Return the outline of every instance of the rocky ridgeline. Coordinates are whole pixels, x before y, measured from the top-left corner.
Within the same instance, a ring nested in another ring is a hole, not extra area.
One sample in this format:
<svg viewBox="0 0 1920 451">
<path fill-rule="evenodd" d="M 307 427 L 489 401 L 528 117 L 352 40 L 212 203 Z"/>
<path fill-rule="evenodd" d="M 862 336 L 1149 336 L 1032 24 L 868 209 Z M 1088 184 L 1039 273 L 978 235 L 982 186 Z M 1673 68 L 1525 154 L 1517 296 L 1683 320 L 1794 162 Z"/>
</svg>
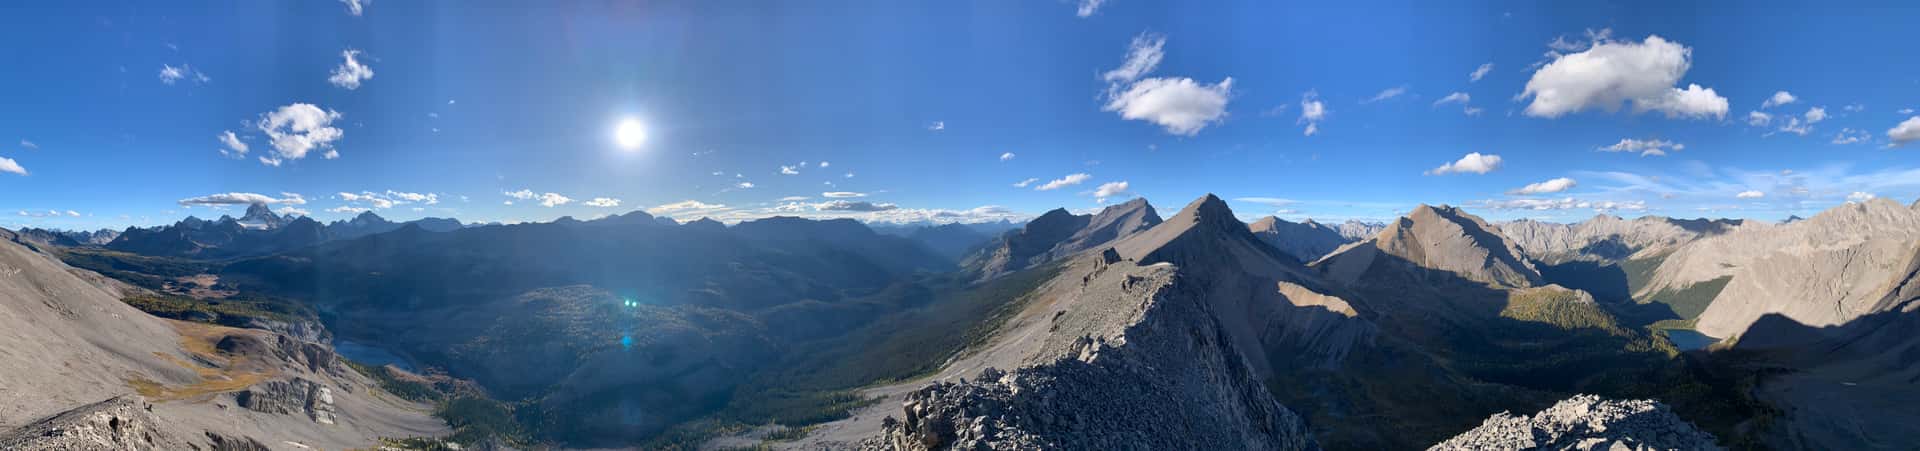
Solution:
<svg viewBox="0 0 1920 451">
<path fill-rule="evenodd" d="M 161 421 L 151 412 L 151 405 L 137 396 L 127 395 L 80 407 L 12 431 L 0 432 L 0 449 L 21 451 L 110 449 L 123 450 L 162 450 L 187 449 L 188 444 L 173 437 L 160 427 Z"/>
<path fill-rule="evenodd" d="M 1530 416 L 1515 416 L 1505 412 L 1491 416 L 1481 426 L 1434 446 L 1428 450 L 1719 450 L 1713 437 L 1674 415 L 1665 405 L 1651 400 L 1610 401 L 1593 395 L 1578 395 Z"/>
<path fill-rule="evenodd" d="M 1109 250 L 1090 257 L 1094 268 L 1087 276 L 1062 274 L 1080 279 L 1081 293 L 1077 309 L 1054 315 L 1054 334 L 1069 337 L 1066 345 L 1047 353 L 1055 356 L 1052 360 L 1006 372 L 987 367 L 974 381 L 936 382 L 908 394 L 901 404 L 901 419 L 887 418 L 881 434 L 861 443 L 862 450 L 1026 449 L 1249 449 L 1294 450 L 1316 448 L 1299 417 L 1278 402 L 1262 387 L 1207 303 L 1197 301 L 1198 288 L 1185 284 L 1171 265 L 1136 266 Z"/>
</svg>

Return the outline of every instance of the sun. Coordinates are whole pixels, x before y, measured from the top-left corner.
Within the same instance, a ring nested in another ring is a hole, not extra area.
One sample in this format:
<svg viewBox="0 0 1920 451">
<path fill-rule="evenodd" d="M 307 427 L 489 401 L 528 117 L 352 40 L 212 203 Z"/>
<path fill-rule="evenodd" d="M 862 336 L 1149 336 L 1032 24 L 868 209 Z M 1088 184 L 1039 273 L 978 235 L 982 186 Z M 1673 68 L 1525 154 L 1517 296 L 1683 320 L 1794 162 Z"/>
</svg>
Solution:
<svg viewBox="0 0 1920 451">
<path fill-rule="evenodd" d="M 639 119 L 632 117 L 626 117 L 619 121 L 614 132 L 614 138 L 617 145 L 624 150 L 637 150 L 644 144 L 647 138 L 647 131 L 645 125 Z"/>
</svg>

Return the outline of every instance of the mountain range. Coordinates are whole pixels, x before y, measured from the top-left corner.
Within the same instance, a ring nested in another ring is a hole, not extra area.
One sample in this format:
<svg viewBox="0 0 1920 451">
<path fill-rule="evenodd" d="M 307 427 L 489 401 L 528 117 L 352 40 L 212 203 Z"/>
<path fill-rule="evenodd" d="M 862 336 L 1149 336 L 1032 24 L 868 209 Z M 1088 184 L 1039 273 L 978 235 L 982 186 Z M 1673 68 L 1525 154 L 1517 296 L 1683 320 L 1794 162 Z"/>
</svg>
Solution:
<svg viewBox="0 0 1920 451">
<path fill-rule="evenodd" d="M 776 217 L 727 225 L 707 219 L 682 223 L 638 212 L 587 220 L 468 227 L 450 219 L 391 223 L 370 213 L 331 225 L 251 207 L 246 216 L 126 231 L 103 246 L 44 231 L 7 234 L 9 307 L 46 318 L 12 325 L 13 359 L 69 359 L 95 373 L 139 376 L 78 379 L 0 419 L 0 430 L 70 429 L 90 411 L 115 412 L 183 443 L 233 440 L 360 444 L 393 433 L 463 444 L 834 449 L 1104 449 L 1108 448 L 1363 449 L 1522 447 L 1517 443 L 1706 448 L 1893 449 L 1914 439 L 1920 359 L 1920 208 L 1880 199 L 1843 205 L 1791 223 L 1600 216 L 1578 223 L 1490 222 L 1456 207 L 1420 205 L 1391 223 L 1241 222 L 1222 199 L 1206 194 L 1166 219 L 1138 197 L 1086 215 L 1057 209 L 996 235 L 992 225 L 875 226 L 852 221 Z M 283 430 L 225 428 L 203 420 L 205 401 L 318 392 L 329 388 L 340 407 L 266 408 L 357 425 L 335 443 L 303 435 L 307 422 Z M 418 423 L 419 404 L 394 403 L 361 417 L 346 390 L 374 387 L 436 404 L 444 425 Z M 424 372 L 314 360 L 330 341 L 374 348 Z M 281 371 L 247 385 L 206 386 L 210 371 L 238 371 L 303 354 L 304 371 Z M 278 330 L 236 329 L 183 310 L 279 317 L 280 321 L 215 321 Z M 288 314 L 324 324 L 325 333 L 288 333 Z M 165 356 L 212 365 L 184 373 Z M 44 373 L 24 373 L 20 383 L 52 384 Z M 97 326 L 140 336 L 87 336 Z M 125 280 L 131 285 L 63 264 L 57 258 Z M 0 443 L 38 443 L 15 431 Z M 476 409 L 499 421 L 474 423 Z M 58 352 L 58 342 L 92 343 Z"/>
</svg>

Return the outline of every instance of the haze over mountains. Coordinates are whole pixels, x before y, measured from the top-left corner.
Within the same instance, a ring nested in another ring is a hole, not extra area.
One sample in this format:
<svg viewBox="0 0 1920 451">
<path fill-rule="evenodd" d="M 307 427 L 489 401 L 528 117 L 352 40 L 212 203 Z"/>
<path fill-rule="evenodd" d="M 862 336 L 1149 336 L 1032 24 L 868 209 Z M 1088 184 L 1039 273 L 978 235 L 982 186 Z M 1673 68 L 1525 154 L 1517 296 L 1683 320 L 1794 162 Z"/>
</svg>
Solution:
<svg viewBox="0 0 1920 451">
<path fill-rule="evenodd" d="M 100 377 L 55 381 L 34 370 L 8 376 L 24 385 L 0 392 L 24 409 L 0 419 L 1 442 L 54 448 L 61 442 L 29 431 L 71 430 L 95 412 L 137 423 L 168 443 L 248 441 L 359 446 L 387 437 L 458 443 L 900 449 L 1048 448 L 1375 449 L 1478 446 L 1548 433 L 1552 442 L 1701 447 L 1700 436 L 1727 447 L 1872 449 L 1913 438 L 1916 363 L 1920 210 L 1883 200 L 1846 205 L 1788 224 L 1600 216 L 1579 223 L 1489 222 L 1456 207 L 1422 205 L 1390 224 L 1333 226 L 1268 218 L 1242 224 L 1224 201 L 1208 194 L 1165 219 L 1143 198 L 1084 216 L 1057 209 L 997 235 L 966 224 L 901 228 L 883 234 L 860 222 L 776 217 L 729 226 L 708 220 L 680 223 L 637 212 L 586 221 L 470 226 L 449 219 L 391 223 L 371 214 L 327 225 L 258 208 L 246 215 L 130 230 L 101 245 L 54 233 L 6 234 L 8 308 L 25 312 L 7 359 L 68 359 Z M 223 406 L 246 405 L 288 426 L 230 428 L 208 419 Z M 334 345 L 396 366 L 333 363 Z M 1688 333 L 1725 341 L 1709 349 L 1677 338 Z M 1570 420 L 1615 424 L 1605 429 L 1558 429 Z M 41 385 L 71 390 L 21 397 Z M 1545 410 L 1531 418 L 1494 415 Z"/>
</svg>

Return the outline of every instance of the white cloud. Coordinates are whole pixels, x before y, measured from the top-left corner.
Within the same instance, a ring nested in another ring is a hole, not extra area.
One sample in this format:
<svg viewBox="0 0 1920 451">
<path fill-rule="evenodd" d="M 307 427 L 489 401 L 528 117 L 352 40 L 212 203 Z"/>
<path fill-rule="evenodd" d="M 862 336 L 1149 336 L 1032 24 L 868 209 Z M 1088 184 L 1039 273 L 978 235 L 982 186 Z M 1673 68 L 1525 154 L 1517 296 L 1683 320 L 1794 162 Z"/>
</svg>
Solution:
<svg viewBox="0 0 1920 451">
<path fill-rule="evenodd" d="M 1772 119 L 1772 115 L 1770 114 L 1758 111 L 1751 111 L 1748 116 L 1748 124 L 1751 126 L 1760 127 L 1768 125 Z"/>
<path fill-rule="evenodd" d="M 867 197 L 868 193 L 852 192 L 824 192 L 820 195 L 827 198 L 854 198 Z"/>
<path fill-rule="evenodd" d="M 1011 152 L 1005 152 L 999 156 L 999 160 L 1004 162 L 1005 161 L 1009 161 L 1015 158 L 1017 156 Z"/>
<path fill-rule="evenodd" d="M 1487 200 L 1467 204 L 1470 206 L 1495 210 L 1529 210 L 1536 211 L 1582 209 L 1591 209 L 1598 212 L 1623 211 L 1644 211 L 1649 208 L 1644 201 L 1595 201 L 1581 200 L 1570 197 L 1556 199 L 1533 199 L 1529 198 L 1498 200 Z"/>
<path fill-rule="evenodd" d="M 1084 173 L 1074 173 L 1061 178 L 1050 181 L 1036 188 L 1039 191 L 1046 191 L 1053 190 L 1068 186 L 1079 184 L 1091 178 L 1091 175 Z"/>
<path fill-rule="evenodd" d="M 1446 163 L 1425 173 L 1429 175 L 1440 175 L 1462 173 L 1484 174 L 1498 169 L 1502 163 L 1502 157 L 1492 154 L 1481 154 L 1477 152 L 1472 152 L 1453 162 Z"/>
<path fill-rule="evenodd" d="M 261 157 L 263 163 L 276 167 L 284 160 L 295 160 L 303 158 L 312 150 L 332 151 L 334 142 L 340 139 L 344 133 L 341 129 L 332 127 L 331 123 L 341 117 L 340 113 L 305 103 L 293 103 L 263 114 L 255 126 L 268 136 L 270 145 L 275 149 L 271 157 Z"/>
<path fill-rule="evenodd" d="M 503 195 L 511 198 L 523 200 L 538 200 L 543 206 L 550 207 L 571 203 L 574 200 L 561 194 L 549 192 L 545 193 L 537 193 L 530 190 L 524 189 L 517 191 L 503 191 Z M 349 195 L 349 193 L 341 193 L 343 198 Z"/>
<path fill-rule="evenodd" d="M 1765 197 L 1765 193 L 1755 190 L 1747 190 L 1736 194 L 1736 198 L 1745 199 L 1752 199 L 1763 198 Z"/>
<path fill-rule="evenodd" d="M 219 151 L 222 155 L 229 156 L 233 158 L 244 158 L 251 148 L 244 142 L 240 140 L 234 132 L 227 130 L 217 137 L 226 148 Z"/>
<path fill-rule="evenodd" d="M 371 3 L 373 0 L 339 0 L 346 5 L 350 14 L 354 16 L 360 16 L 363 14 L 365 6 Z"/>
<path fill-rule="evenodd" d="M 567 204 L 573 202 L 573 199 L 567 197 L 556 193 L 544 193 L 539 198 L 541 205 L 547 207 L 553 207 Z"/>
<path fill-rule="evenodd" d="M 778 201 L 783 202 L 788 202 L 805 201 L 811 198 L 807 196 L 789 196 L 778 199 Z"/>
<path fill-rule="evenodd" d="M 1243 197 L 1233 199 L 1237 201 L 1261 204 L 1277 208 L 1298 204 L 1300 201 L 1282 198 L 1262 197 Z"/>
<path fill-rule="evenodd" d="M 820 211 L 840 211 L 863 212 L 872 212 L 892 210 L 899 208 L 894 204 L 888 203 L 875 203 L 863 201 L 834 200 L 811 205 L 813 209 Z"/>
<path fill-rule="evenodd" d="M 1871 134 L 1865 130 L 1854 129 L 1850 128 L 1843 128 L 1840 132 L 1836 133 L 1831 143 L 1841 145 L 1867 142 L 1871 140 Z"/>
<path fill-rule="evenodd" d="M 1565 54 L 1551 53 L 1552 61 L 1539 68 L 1526 85 L 1520 98 L 1533 98 L 1523 112 L 1529 116 L 1553 118 L 1588 109 L 1618 111 L 1624 103 L 1631 102 L 1634 112 L 1661 111 L 1669 117 L 1706 118 L 1725 117 L 1729 102 L 1711 89 L 1692 84 L 1683 89 L 1675 87 L 1691 65 L 1691 48 L 1651 35 L 1642 42 L 1615 42 L 1607 39 L 1603 31 L 1588 49 L 1574 53 Z"/>
<path fill-rule="evenodd" d="M 67 216 L 73 217 L 77 217 L 82 216 L 81 213 L 78 212 L 74 210 L 68 210 L 65 212 Z"/>
<path fill-rule="evenodd" d="M 1108 198 L 1128 194 L 1130 185 L 1128 181 L 1119 181 L 1117 182 L 1111 182 L 1100 185 L 1093 194 L 1096 198 L 1096 202 L 1104 202 Z"/>
<path fill-rule="evenodd" d="M 1024 188 L 1029 186 L 1039 181 L 1039 178 L 1029 178 L 1022 181 L 1012 184 L 1012 186 L 1020 188 Z"/>
<path fill-rule="evenodd" d="M 1362 101 L 1362 103 L 1370 103 L 1393 99 L 1406 93 L 1410 88 L 1405 85 L 1395 87 L 1386 89 L 1369 98 Z"/>
<path fill-rule="evenodd" d="M 24 176 L 29 175 L 28 171 L 16 161 L 12 159 L 4 157 L 0 157 L 0 173 L 10 173 Z"/>
<path fill-rule="evenodd" d="M 1856 191 L 1851 193 L 1846 197 L 1846 201 L 1850 203 L 1861 203 L 1876 198 L 1877 196 L 1871 193 Z"/>
<path fill-rule="evenodd" d="M 1118 68 L 1103 73 L 1101 78 L 1109 83 L 1106 93 L 1107 102 L 1101 110 L 1118 113 L 1123 119 L 1147 121 L 1161 126 L 1170 134 L 1192 136 L 1209 125 L 1224 120 L 1227 114 L 1225 109 L 1231 93 L 1232 77 L 1227 77 L 1218 83 L 1207 85 L 1186 77 L 1171 77 L 1141 78 L 1155 69 L 1164 56 L 1165 37 L 1157 34 L 1144 33 L 1135 37 L 1130 44 L 1126 61 Z"/>
<path fill-rule="evenodd" d="M 1468 104 L 1471 100 L 1471 96 L 1469 94 L 1462 92 L 1453 92 L 1436 101 L 1432 105 L 1435 107 L 1451 103 L 1458 103 L 1464 105 Z"/>
<path fill-rule="evenodd" d="M 1076 10 L 1076 17 L 1085 18 L 1092 15 L 1104 4 L 1106 0 L 1079 0 Z"/>
<path fill-rule="evenodd" d="M 927 126 L 927 129 L 933 131 L 943 131 L 946 127 L 944 121 L 934 121 Z"/>
<path fill-rule="evenodd" d="M 736 183 L 735 187 L 741 189 L 750 189 L 755 187 L 754 183 L 748 182 L 741 182 L 737 184 Z"/>
<path fill-rule="evenodd" d="M 24 148 L 29 149 L 38 150 L 39 146 L 35 143 L 25 139 L 19 140 L 19 145 Z"/>
<path fill-rule="evenodd" d="M 261 194 L 241 192 L 229 192 L 189 198 L 178 200 L 177 204 L 184 206 L 246 205 L 257 204 L 280 205 L 302 205 L 307 203 L 303 196 L 292 193 L 281 193 L 281 197 L 277 198 Z"/>
<path fill-rule="evenodd" d="M 1309 136 L 1316 135 L 1318 130 L 1317 123 L 1325 119 L 1328 112 L 1324 103 L 1318 99 L 1317 91 L 1309 91 L 1303 94 L 1301 104 L 1301 115 L 1295 124 L 1307 124 L 1302 135 Z"/>
<path fill-rule="evenodd" d="M 1898 114 L 1907 115 L 1913 114 L 1916 110 L 1912 108 L 1903 108 L 1897 111 Z"/>
<path fill-rule="evenodd" d="M 338 87 L 350 90 L 356 90 L 364 81 L 373 77 L 374 73 L 370 67 L 359 62 L 356 57 L 362 52 L 350 49 L 341 52 L 344 61 L 331 72 L 328 82 Z"/>
<path fill-rule="evenodd" d="M 286 207 L 282 207 L 276 210 L 276 212 L 283 215 L 311 216 L 311 211 L 295 207 L 287 206 Z"/>
<path fill-rule="evenodd" d="M 1794 103 L 1798 99 L 1793 95 L 1786 91 L 1778 91 L 1764 101 L 1761 108 L 1767 108 Z"/>
<path fill-rule="evenodd" d="M 656 215 L 702 215 L 711 214 L 728 210 L 728 206 L 721 204 L 710 204 L 694 200 L 686 200 L 678 202 L 664 204 L 645 209 L 648 213 Z"/>
<path fill-rule="evenodd" d="M 371 211 L 369 208 L 357 207 L 344 205 L 326 209 L 327 212 L 351 214 L 356 214 Z M 508 201 L 507 205 L 511 205 L 511 201 Z"/>
<path fill-rule="evenodd" d="M 1143 33 L 1133 38 L 1129 46 L 1125 62 L 1119 67 L 1103 73 L 1102 79 L 1111 83 L 1122 83 L 1134 81 L 1154 70 L 1164 57 L 1164 46 L 1166 39 L 1164 35 L 1149 33 Z"/>
<path fill-rule="evenodd" d="M 781 165 L 779 173 L 785 175 L 796 175 L 800 173 L 795 166 L 791 166 Z"/>
<path fill-rule="evenodd" d="M 821 161 L 818 165 L 819 168 L 825 168 L 830 167 L 830 162 L 826 161 Z"/>
<path fill-rule="evenodd" d="M 1890 141 L 1889 147 L 1902 145 L 1916 141 L 1920 141 L 1920 116 L 1914 116 L 1900 123 L 1887 131 L 1887 135 Z"/>
<path fill-rule="evenodd" d="M 385 209 L 390 208 L 397 204 L 406 203 L 405 201 L 397 201 L 377 193 L 369 192 L 356 193 L 344 192 L 339 192 L 335 196 L 346 202 L 365 204 L 368 208 L 377 209 Z"/>
<path fill-rule="evenodd" d="M 160 80 L 165 84 L 171 85 L 181 80 L 186 79 L 191 80 L 197 84 L 203 84 L 211 81 L 210 77 L 199 71 L 194 69 L 189 65 L 184 65 L 177 67 L 164 64 L 158 75 Z"/>
<path fill-rule="evenodd" d="M 1134 83 L 1124 91 L 1110 93 L 1109 102 L 1102 110 L 1119 113 L 1123 119 L 1147 121 L 1161 126 L 1170 134 L 1192 136 L 1209 125 L 1224 120 L 1232 82 L 1231 76 L 1211 85 L 1197 83 L 1188 77 L 1147 78 Z"/>
<path fill-rule="evenodd" d="M 1481 65 L 1472 72 L 1470 74 L 1470 82 L 1478 82 L 1494 68 L 1494 64 L 1489 62 Z"/>
<path fill-rule="evenodd" d="M 388 190 L 385 194 L 401 203 L 420 202 L 429 205 L 434 205 L 439 202 L 437 193 L 422 193 L 400 192 L 392 190 Z"/>
<path fill-rule="evenodd" d="M 617 207 L 622 203 L 621 199 L 602 197 L 597 197 L 593 199 L 585 202 L 582 204 L 584 205 L 592 207 L 600 207 L 604 208 Z"/>
<path fill-rule="evenodd" d="M 1788 117 L 1786 122 L 1780 125 L 1779 132 L 1791 133 L 1804 136 L 1810 133 L 1813 128 L 1813 124 L 1820 122 L 1827 118 L 1827 113 L 1823 107 L 1812 107 L 1800 117 Z"/>
<path fill-rule="evenodd" d="M 1669 141 L 1657 139 L 1641 140 L 1626 138 L 1612 145 L 1598 148 L 1597 150 L 1607 152 L 1636 152 L 1643 156 L 1666 156 L 1669 151 L 1679 151 L 1685 149 L 1685 145 Z"/>
<path fill-rule="evenodd" d="M 1862 112 L 1865 110 L 1865 106 L 1862 104 L 1855 103 L 1843 106 L 1843 110 L 1847 112 Z"/>
<path fill-rule="evenodd" d="M 1562 177 L 1541 182 L 1529 184 L 1517 189 L 1509 191 L 1509 194 L 1518 195 L 1530 195 L 1563 192 L 1577 185 L 1577 182 L 1570 178 Z"/>
</svg>

